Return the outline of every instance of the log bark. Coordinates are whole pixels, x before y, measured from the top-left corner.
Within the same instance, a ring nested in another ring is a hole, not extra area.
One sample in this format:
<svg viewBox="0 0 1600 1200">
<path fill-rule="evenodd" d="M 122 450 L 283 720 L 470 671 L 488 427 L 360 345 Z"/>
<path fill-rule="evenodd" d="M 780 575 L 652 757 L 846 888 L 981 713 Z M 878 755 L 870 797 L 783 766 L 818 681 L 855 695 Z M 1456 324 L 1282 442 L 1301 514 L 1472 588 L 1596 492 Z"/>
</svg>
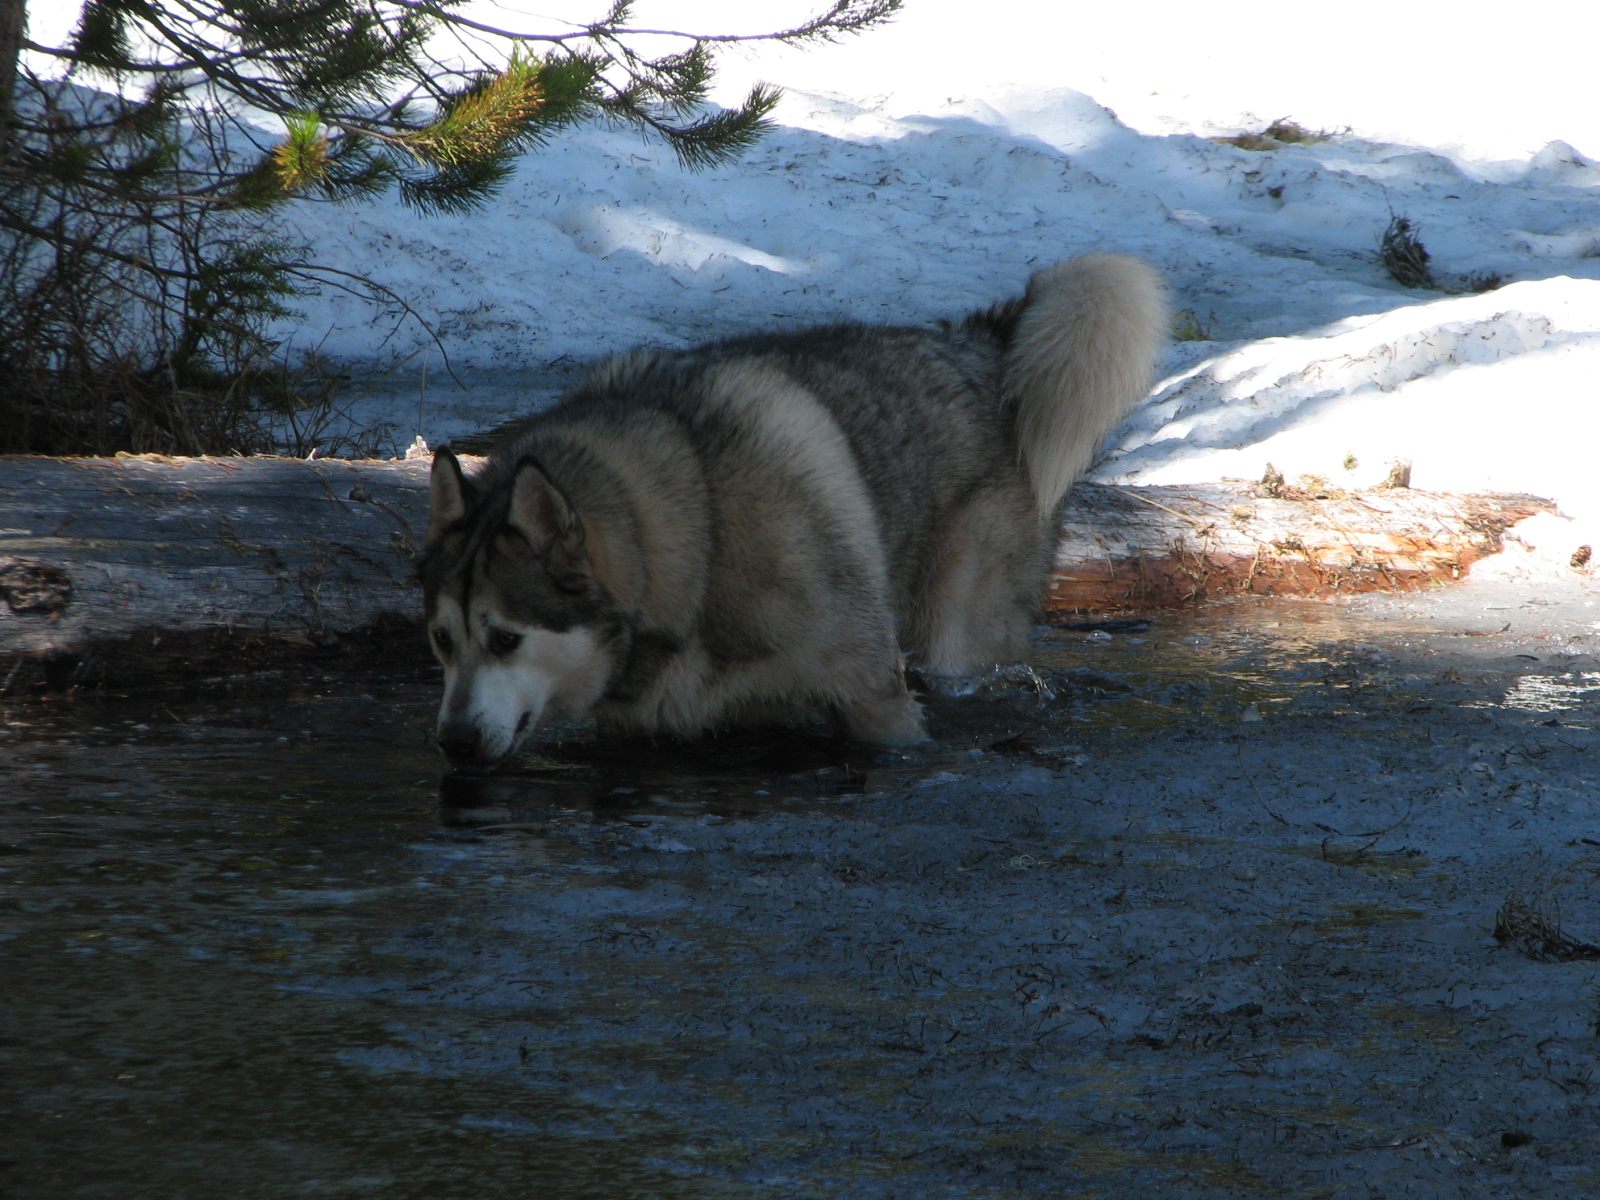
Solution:
<svg viewBox="0 0 1600 1200">
<path fill-rule="evenodd" d="M 415 636 L 422 612 L 413 570 L 427 516 L 427 463 L 411 462 L 123 456 L 112 459 L 0 458 L 0 692 L 227 670 L 301 651 L 322 650 L 400 631 Z"/>
<path fill-rule="evenodd" d="M 400 637 L 420 656 L 421 597 L 413 574 L 428 507 L 427 462 L 129 457 L 110 459 L 0 458 L 0 691 L 237 671 L 250 663 L 365 644 L 392 654 Z M 1436 495 L 1403 489 L 1319 496 L 1240 485 L 1135 488 L 1080 484 L 1069 497 L 1047 608 L 1062 612 L 1100 612 L 1166 606 L 1226 595 L 1327 595 L 1358 590 L 1408 588 L 1461 577 L 1477 559 L 1499 551 L 1503 530 L 1550 505 L 1530 497 Z"/>
</svg>

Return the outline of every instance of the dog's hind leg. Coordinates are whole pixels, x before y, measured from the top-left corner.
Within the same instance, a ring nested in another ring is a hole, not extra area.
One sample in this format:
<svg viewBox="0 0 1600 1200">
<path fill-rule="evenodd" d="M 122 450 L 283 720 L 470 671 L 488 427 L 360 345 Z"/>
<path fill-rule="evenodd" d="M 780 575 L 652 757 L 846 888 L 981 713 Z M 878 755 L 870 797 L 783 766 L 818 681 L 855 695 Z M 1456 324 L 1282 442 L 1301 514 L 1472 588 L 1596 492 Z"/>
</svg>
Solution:
<svg viewBox="0 0 1600 1200">
<path fill-rule="evenodd" d="M 922 644 L 912 648 L 915 664 L 931 676 L 962 677 L 985 673 L 997 666 L 1025 660 L 1042 587 L 1044 535 L 1019 487 L 982 493 L 952 518 L 944 533 L 924 600 Z"/>
</svg>

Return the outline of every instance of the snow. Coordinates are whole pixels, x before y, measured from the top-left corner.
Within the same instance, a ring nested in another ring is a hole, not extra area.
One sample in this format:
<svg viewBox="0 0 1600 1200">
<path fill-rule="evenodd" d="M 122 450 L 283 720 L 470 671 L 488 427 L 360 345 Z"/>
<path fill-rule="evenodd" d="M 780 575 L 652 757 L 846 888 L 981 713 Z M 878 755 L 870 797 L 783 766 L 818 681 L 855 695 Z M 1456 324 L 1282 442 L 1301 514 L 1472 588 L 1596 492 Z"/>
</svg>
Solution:
<svg viewBox="0 0 1600 1200">
<path fill-rule="evenodd" d="M 533 154 L 492 205 L 462 218 L 420 217 L 391 197 L 369 205 L 295 207 L 285 230 L 326 264 L 370 277 L 399 295 L 431 329 L 329 287 L 281 330 L 288 355 L 316 348 L 357 380 L 337 435 L 366 428 L 366 445 L 397 454 L 418 435 L 435 444 L 501 423 L 546 402 L 582 362 L 634 344 L 677 346 L 728 333 L 834 319 L 922 323 L 1015 293 L 1034 267 L 1091 248 L 1141 254 L 1166 272 L 1189 339 L 1171 344 L 1154 395 L 1111 440 L 1094 478 L 1158 484 L 1311 473 L 1343 486 L 1373 484 L 1404 459 L 1418 488 L 1530 492 L 1553 497 L 1584 529 L 1562 528 L 1566 545 L 1600 533 L 1600 474 L 1592 469 L 1600 356 L 1600 117 L 1582 47 L 1600 36 L 1600 8 L 1575 2 L 1546 6 L 1535 21 L 1465 19 L 1450 6 L 1354 3 L 1293 17 L 1280 5 L 1045 6 L 996 0 L 977 13 L 944 0 L 912 0 L 894 23 L 862 36 L 801 51 L 746 44 L 722 52 L 717 99 L 732 104 L 758 79 L 786 89 L 773 133 L 734 164 L 692 175 L 633 132 L 589 124 Z M 635 12 L 638 27 L 750 32 L 799 20 L 818 6 L 797 0 L 752 7 L 723 0 L 645 0 Z M 1408 290 L 1387 277 L 1376 251 L 1392 215 L 1413 221 L 1443 290 Z M 1261 130 L 1278 117 L 1331 137 L 1255 152 L 1211 139 Z M 481 0 L 469 9 L 492 24 L 552 27 L 549 13 Z M 1493 275 L 1507 286 L 1474 295 L 1470 283 Z"/>
</svg>

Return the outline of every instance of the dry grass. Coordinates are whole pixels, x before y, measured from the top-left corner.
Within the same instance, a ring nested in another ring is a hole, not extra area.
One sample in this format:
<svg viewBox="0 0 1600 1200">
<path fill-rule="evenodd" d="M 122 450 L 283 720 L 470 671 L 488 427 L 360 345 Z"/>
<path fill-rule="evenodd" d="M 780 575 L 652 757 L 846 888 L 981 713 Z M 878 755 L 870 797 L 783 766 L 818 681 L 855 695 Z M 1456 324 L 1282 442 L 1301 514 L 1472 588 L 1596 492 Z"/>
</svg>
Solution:
<svg viewBox="0 0 1600 1200">
<path fill-rule="evenodd" d="M 1184 308 L 1175 312 L 1172 317 L 1171 337 L 1174 342 L 1185 342 L 1209 341 L 1214 340 L 1213 328 L 1201 320 L 1193 308 Z"/>
<path fill-rule="evenodd" d="M 1560 962 L 1600 960 L 1600 946 L 1572 936 L 1563 929 L 1559 901 L 1553 887 L 1532 898 L 1513 892 L 1496 913 L 1494 931 L 1496 941 L 1535 961 Z"/>
<path fill-rule="evenodd" d="M 1393 215 L 1380 241 L 1379 259 L 1392 279 L 1406 287 L 1438 289 L 1430 268 L 1430 255 L 1420 240 L 1418 225 L 1405 215 Z"/>
<path fill-rule="evenodd" d="M 1265 152 L 1279 149 L 1288 145 L 1316 144 L 1336 136 L 1334 132 L 1326 130 L 1312 131 L 1287 118 L 1278 118 L 1260 132 L 1252 132 L 1211 139 L 1219 143 L 1254 152 Z"/>
</svg>

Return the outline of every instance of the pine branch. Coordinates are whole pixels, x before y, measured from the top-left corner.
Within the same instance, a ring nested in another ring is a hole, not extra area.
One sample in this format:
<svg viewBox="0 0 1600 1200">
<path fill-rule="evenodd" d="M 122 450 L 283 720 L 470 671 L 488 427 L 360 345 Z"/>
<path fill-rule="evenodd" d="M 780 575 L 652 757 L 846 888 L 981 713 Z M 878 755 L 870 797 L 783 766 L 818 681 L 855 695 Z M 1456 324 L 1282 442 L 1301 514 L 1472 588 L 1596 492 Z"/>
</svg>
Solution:
<svg viewBox="0 0 1600 1200">
<path fill-rule="evenodd" d="M 671 125 L 639 109 L 624 110 L 623 118 L 647 127 L 665 139 L 677 155 L 681 165 L 690 170 L 700 170 L 727 162 L 756 142 L 771 125 L 770 115 L 781 97 L 780 93 L 763 85 L 756 85 L 739 108 L 718 113 L 687 125 Z"/>
<path fill-rule="evenodd" d="M 426 127 L 396 136 L 395 143 L 419 159 L 433 166 L 449 168 L 492 158 L 527 137 L 545 105 L 538 64 L 515 55 L 506 70 L 496 77 L 474 84 L 448 101 L 440 115 Z"/>
<path fill-rule="evenodd" d="M 315 113 L 294 114 L 286 119 L 287 136 L 274 151 L 272 155 L 277 185 L 285 194 L 307 190 L 327 175 L 330 160 L 328 139 L 321 133 L 321 123 Z"/>
<path fill-rule="evenodd" d="M 126 13 L 118 7 L 99 0 L 91 0 L 83 6 L 78 25 L 73 33 L 69 52 L 74 59 L 89 67 L 115 73 L 131 65 L 131 43 L 127 30 Z"/>
<path fill-rule="evenodd" d="M 441 11 L 434 13 L 442 22 L 496 38 L 524 42 L 563 44 L 577 41 L 637 37 L 671 37 L 698 43 L 740 43 L 774 41 L 790 45 L 813 41 L 835 41 L 842 35 L 860 32 L 891 19 L 903 7 L 903 0 L 836 0 L 826 11 L 792 28 L 770 32 L 743 34 L 698 33 L 675 29 L 636 27 L 622 23 L 632 4 L 616 4 L 604 20 L 561 33 L 533 33 L 492 25 L 455 12 Z M 397 6 L 417 10 L 436 10 L 438 0 L 392 0 Z"/>
<path fill-rule="evenodd" d="M 497 193 L 514 168 L 509 155 L 490 159 L 471 160 L 449 166 L 424 176 L 400 176 L 399 189 L 402 202 L 425 213 L 462 215 L 469 212 Z"/>
</svg>

